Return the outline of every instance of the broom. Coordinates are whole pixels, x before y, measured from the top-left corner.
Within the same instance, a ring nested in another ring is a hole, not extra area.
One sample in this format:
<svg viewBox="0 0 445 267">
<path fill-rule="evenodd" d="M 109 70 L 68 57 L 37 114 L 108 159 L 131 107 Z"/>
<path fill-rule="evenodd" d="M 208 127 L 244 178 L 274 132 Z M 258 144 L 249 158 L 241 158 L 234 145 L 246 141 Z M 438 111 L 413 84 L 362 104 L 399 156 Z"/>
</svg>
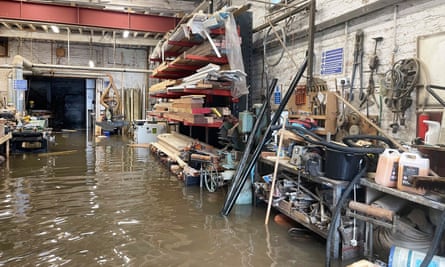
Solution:
<svg viewBox="0 0 445 267">
<path fill-rule="evenodd" d="M 414 175 L 409 177 L 409 180 L 415 189 L 423 189 L 427 191 L 424 197 L 435 201 L 444 202 L 445 200 L 445 177 L 433 176 L 426 176 Z"/>
</svg>

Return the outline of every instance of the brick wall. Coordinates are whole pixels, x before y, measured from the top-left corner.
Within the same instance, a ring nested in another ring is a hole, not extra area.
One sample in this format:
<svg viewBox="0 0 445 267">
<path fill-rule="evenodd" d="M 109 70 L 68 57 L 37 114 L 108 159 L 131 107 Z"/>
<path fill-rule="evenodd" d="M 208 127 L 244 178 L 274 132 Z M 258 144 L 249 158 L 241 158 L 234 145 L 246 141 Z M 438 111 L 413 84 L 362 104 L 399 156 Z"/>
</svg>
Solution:
<svg viewBox="0 0 445 267">
<path fill-rule="evenodd" d="M 336 78 L 345 77 L 351 77 L 355 34 L 358 29 L 364 30 L 364 49 L 363 66 L 364 72 L 363 83 L 365 90 L 368 83 L 369 72 L 368 61 L 374 50 L 374 37 L 384 37 L 383 41 L 378 46 L 377 53 L 381 63 L 378 69 L 378 75 L 375 80 L 376 84 L 392 66 L 394 62 L 402 59 L 415 58 L 417 54 L 417 37 L 436 33 L 445 32 L 445 20 L 440 18 L 445 12 L 445 4 L 440 0 L 417 0 L 401 1 L 397 6 L 391 5 L 376 12 L 369 13 L 367 8 L 373 4 L 380 4 L 389 1 L 379 0 L 317 0 L 316 7 L 316 25 L 330 19 L 334 19 L 355 10 L 361 10 L 362 14 L 358 17 L 316 33 L 314 45 L 315 60 L 314 65 L 314 76 L 319 77 L 327 81 L 330 90 L 336 90 Z M 278 25 L 283 27 L 287 33 L 287 48 L 290 52 L 285 54 L 278 65 L 269 67 L 264 72 L 264 62 L 262 41 L 268 29 L 258 32 L 254 35 L 254 49 L 253 83 L 251 87 L 254 92 L 253 103 L 259 103 L 261 94 L 265 92 L 266 75 L 269 79 L 278 78 L 278 83 L 286 90 L 298 69 L 295 63 L 300 64 L 307 49 L 307 40 L 300 38 L 293 38 L 294 33 L 307 28 L 307 14 L 298 13 L 293 20 L 288 19 L 288 25 L 284 26 L 284 21 Z M 394 137 L 409 142 L 416 136 L 416 93 L 412 92 L 414 103 L 408 110 L 406 114 L 407 123 L 396 134 L 392 134 L 389 126 L 393 120 L 392 112 L 383 105 L 382 128 Z M 321 52 L 337 48 L 344 48 L 344 60 L 343 73 L 334 75 L 320 75 Z M 264 4 L 254 3 L 252 9 L 254 16 L 254 27 L 263 24 L 265 20 L 264 15 L 267 11 Z M 281 46 L 267 49 L 267 57 L 272 61 L 278 57 L 281 51 Z M 379 112 L 375 105 L 370 108 L 370 115 L 377 115 Z M 354 82 L 358 86 L 358 75 Z"/>
</svg>

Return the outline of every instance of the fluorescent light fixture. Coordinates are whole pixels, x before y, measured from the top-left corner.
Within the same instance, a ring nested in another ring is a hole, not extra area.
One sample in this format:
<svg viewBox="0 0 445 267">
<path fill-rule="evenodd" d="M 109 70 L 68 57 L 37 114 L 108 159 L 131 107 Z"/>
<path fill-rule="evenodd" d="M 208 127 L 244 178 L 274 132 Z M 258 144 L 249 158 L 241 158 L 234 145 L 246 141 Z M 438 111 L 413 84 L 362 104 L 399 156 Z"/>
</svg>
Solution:
<svg viewBox="0 0 445 267">
<path fill-rule="evenodd" d="M 129 36 L 129 31 L 127 30 L 126 29 L 123 33 L 123 38 L 128 38 Z"/>
<path fill-rule="evenodd" d="M 53 32 L 56 33 L 60 33 L 60 31 L 58 27 L 59 26 L 53 25 L 50 26 Z"/>
<path fill-rule="evenodd" d="M 90 67 L 92 68 L 95 67 L 95 64 L 93 60 L 89 60 L 89 64 L 88 62 L 89 66 Z"/>
</svg>

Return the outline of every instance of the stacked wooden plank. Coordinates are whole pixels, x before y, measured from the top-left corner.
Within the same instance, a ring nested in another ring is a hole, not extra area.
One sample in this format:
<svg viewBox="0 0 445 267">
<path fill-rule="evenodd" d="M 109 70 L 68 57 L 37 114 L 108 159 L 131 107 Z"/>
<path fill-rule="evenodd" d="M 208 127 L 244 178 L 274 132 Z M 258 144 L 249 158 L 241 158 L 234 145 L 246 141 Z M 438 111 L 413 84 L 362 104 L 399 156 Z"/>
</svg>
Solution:
<svg viewBox="0 0 445 267">
<path fill-rule="evenodd" d="M 210 108 L 203 108 L 204 101 L 203 96 L 197 95 L 191 95 L 189 96 L 184 96 L 178 99 L 172 100 L 171 105 L 170 111 L 163 116 L 170 119 L 184 122 L 195 123 L 207 123 L 207 118 L 206 120 L 205 115 L 211 112 Z"/>
<path fill-rule="evenodd" d="M 157 140 L 159 141 L 151 143 L 152 151 L 161 152 L 165 154 L 169 157 L 172 162 L 176 162 L 182 170 L 186 175 L 195 176 L 199 176 L 199 171 L 189 166 L 185 160 L 181 158 L 181 154 L 185 151 L 190 149 L 190 147 L 195 146 L 199 146 L 202 150 L 204 152 L 209 155 L 217 155 L 215 148 L 207 144 L 191 138 L 176 132 L 171 133 L 167 133 L 158 135 Z"/>
<path fill-rule="evenodd" d="M 160 91 L 162 91 L 168 88 L 168 87 L 176 85 L 180 83 L 180 80 L 174 80 L 168 79 L 170 80 L 165 80 L 159 83 L 157 83 L 153 85 L 149 88 L 149 93 L 156 93 Z"/>
</svg>

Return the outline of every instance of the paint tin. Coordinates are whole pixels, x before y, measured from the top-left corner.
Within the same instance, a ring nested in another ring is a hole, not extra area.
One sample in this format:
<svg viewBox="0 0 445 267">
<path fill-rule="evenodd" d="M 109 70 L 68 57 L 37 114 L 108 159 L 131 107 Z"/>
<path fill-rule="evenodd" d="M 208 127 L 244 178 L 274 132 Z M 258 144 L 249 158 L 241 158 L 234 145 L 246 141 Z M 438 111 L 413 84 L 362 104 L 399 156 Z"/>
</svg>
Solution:
<svg viewBox="0 0 445 267">
<path fill-rule="evenodd" d="M 423 260 L 426 255 L 425 253 L 396 246 L 392 246 L 390 252 L 388 263 L 388 267 L 416 267 L 420 266 Z M 428 266 L 429 267 L 445 267 L 445 258 L 437 256 L 434 256 Z"/>
</svg>

